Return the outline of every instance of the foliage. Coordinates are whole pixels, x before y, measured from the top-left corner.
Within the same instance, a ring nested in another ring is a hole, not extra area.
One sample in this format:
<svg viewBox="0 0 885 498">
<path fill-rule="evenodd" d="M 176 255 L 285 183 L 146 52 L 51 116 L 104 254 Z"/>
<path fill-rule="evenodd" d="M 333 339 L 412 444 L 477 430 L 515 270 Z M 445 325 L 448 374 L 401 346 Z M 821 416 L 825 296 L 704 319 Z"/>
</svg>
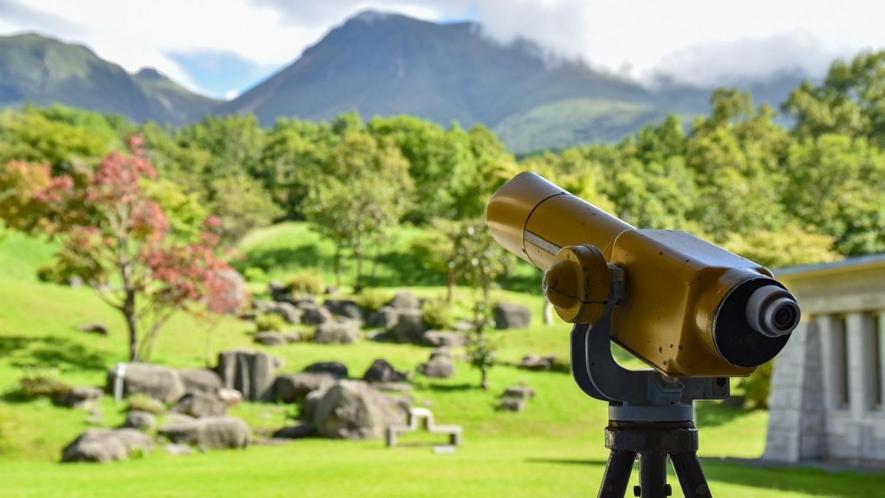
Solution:
<svg viewBox="0 0 885 498">
<path fill-rule="evenodd" d="M 424 301 L 423 306 L 423 313 L 424 321 L 430 329 L 441 330 L 451 330 L 454 326 L 456 320 L 454 306 L 446 300 L 442 299 L 434 299 Z"/>
<path fill-rule="evenodd" d="M 495 365 L 498 346 L 485 332 L 493 323 L 489 306 L 486 300 L 476 301 L 474 312 L 474 328 L 468 334 L 465 348 L 468 361 L 471 366 L 479 370 L 481 375 L 480 387 L 487 391 L 489 387 L 488 372 Z"/>
<path fill-rule="evenodd" d="M 292 277 L 289 281 L 288 286 L 295 295 L 319 295 L 324 293 L 326 288 L 325 280 L 323 279 L 322 275 L 315 271 L 307 270 L 303 270 Z"/>
<path fill-rule="evenodd" d="M 261 314 L 256 318 L 255 323 L 256 331 L 260 332 L 267 331 L 283 331 L 286 327 L 286 322 L 279 314 L 273 313 L 267 313 L 265 314 Z"/>
<path fill-rule="evenodd" d="M 737 387 L 742 390 L 745 401 L 751 408 L 763 409 L 767 409 L 769 399 L 771 384 L 771 379 L 773 368 L 773 362 L 769 362 L 757 368 L 751 375 L 740 380 Z"/>
<path fill-rule="evenodd" d="M 51 376 L 40 374 L 33 374 L 22 377 L 19 382 L 18 394 L 26 398 L 39 398 L 41 397 L 54 398 L 64 395 L 72 391 L 73 387 L 61 380 Z"/>
<path fill-rule="evenodd" d="M 131 395 L 126 398 L 126 411 L 141 411 L 153 414 L 154 415 L 162 415 L 166 410 L 166 406 L 161 402 L 144 394 L 137 393 Z"/>
<path fill-rule="evenodd" d="M 374 289 L 368 289 L 356 297 L 356 301 L 360 307 L 368 313 L 371 313 L 377 311 L 382 307 L 389 303 L 393 297 L 393 294 L 389 291 Z"/>
</svg>

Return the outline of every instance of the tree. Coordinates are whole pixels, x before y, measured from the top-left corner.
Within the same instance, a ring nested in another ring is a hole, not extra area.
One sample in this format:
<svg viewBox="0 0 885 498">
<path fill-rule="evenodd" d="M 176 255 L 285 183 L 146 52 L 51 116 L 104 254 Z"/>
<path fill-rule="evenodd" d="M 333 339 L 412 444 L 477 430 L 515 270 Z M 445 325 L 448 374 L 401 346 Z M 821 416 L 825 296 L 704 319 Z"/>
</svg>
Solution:
<svg viewBox="0 0 885 498">
<path fill-rule="evenodd" d="M 485 333 L 485 329 L 490 325 L 490 314 L 486 303 L 477 300 L 474 310 L 474 327 L 469 333 L 466 344 L 466 351 L 469 363 L 475 368 L 480 371 L 480 387 L 484 390 L 488 390 L 489 386 L 488 382 L 489 370 L 495 365 L 497 346 Z"/>
<path fill-rule="evenodd" d="M 213 217 L 192 230 L 176 229 L 159 202 L 148 195 L 146 185 L 156 179 L 156 171 L 143 154 L 143 144 L 139 137 L 132 137 L 129 142 L 130 153 L 111 152 L 94 170 L 79 170 L 76 178 L 66 174 L 54 175 L 49 165 L 18 162 L 8 163 L 0 173 L 0 189 L 3 201 L 0 216 L 6 222 L 21 230 L 46 233 L 60 242 L 55 262 L 65 273 L 78 276 L 92 288 L 104 302 L 121 313 L 127 328 L 130 361 L 146 360 L 162 327 L 175 312 L 194 303 L 214 302 L 230 289 L 223 275 L 232 271 L 216 254 L 218 221 Z M 75 188 L 75 182 L 83 185 Z"/>
</svg>

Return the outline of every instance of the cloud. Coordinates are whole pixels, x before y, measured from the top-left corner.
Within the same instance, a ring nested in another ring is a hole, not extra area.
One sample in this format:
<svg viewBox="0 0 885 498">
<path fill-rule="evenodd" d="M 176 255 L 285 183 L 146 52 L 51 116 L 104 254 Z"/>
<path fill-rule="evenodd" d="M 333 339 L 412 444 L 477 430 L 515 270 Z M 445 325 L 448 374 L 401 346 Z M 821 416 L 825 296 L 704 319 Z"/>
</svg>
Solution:
<svg viewBox="0 0 885 498">
<path fill-rule="evenodd" d="M 237 95 L 240 90 L 253 86 L 280 68 L 279 64 L 260 64 L 228 50 L 200 49 L 186 51 L 169 51 L 165 54 L 179 65 L 189 78 L 207 94 L 218 97 L 230 98 L 232 88 Z"/>
</svg>

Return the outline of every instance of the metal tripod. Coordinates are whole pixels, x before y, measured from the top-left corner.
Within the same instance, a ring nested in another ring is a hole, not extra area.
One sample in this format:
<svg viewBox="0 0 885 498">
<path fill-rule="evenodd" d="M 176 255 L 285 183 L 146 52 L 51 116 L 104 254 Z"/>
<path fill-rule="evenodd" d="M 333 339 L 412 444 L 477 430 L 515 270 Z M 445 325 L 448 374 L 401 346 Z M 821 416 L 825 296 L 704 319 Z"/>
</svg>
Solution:
<svg viewBox="0 0 885 498">
<path fill-rule="evenodd" d="M 666 467 L 668 458 L 672 463 L 684 495 L 688 498 L 709 498 L 711 494 L 697 457 L 698 437 L 694 422 L 693 401 L 701 399 L 723 399 L 729 396 L 728 378 L 675 378 L 664 376 L 653 370 L 635 371 L 624 369 L 613 358 L 610 345 L 612 312 L 624 295 L 624 275 L 622 269 L 610 265 L 612 287 L 602 318 L 592 325 L 576 323 L 571 332 L 571 361 L 573 377 L 580 388 L 589 396 L 609 402 L 609 424 L 605 432 L 605 444 L 611 451 L 598 494 L 599 498 L 624 498 L 634 462 L 638 455 L 640 466 L 640 485 L 633 488 L 633 495 L 645 498 L 662 498 L 671 495 L 671 487 L 666 481 Z"/>
</svg>

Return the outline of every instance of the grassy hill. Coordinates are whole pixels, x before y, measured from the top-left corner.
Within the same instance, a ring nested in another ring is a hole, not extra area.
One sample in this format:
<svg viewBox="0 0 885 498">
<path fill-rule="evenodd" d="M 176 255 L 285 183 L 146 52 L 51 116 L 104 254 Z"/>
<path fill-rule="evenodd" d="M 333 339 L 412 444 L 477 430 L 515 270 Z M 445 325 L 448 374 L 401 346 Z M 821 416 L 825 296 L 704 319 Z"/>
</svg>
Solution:
<svg viewBox="0 0 885 498">
<path fill-rule="evenodd" d="M 49 371 L 74 384 L 103 385 L 105 370 L 125 357 L 122 321 L 89 290 L 40 283 L 33 276 L 36 268 L 47 262 L 52 250 L 45 243 L 13 234 L 0 241 L 0 431 L 0 497 L 173 497 L 248 496 L 257 498 L 285 496 L 446 497 L 499 496 L 524 497 L 573 497 L 594 495 L 607 457 L 601 432 L 606 422 L 606 406 L 579 393 L 568 374 L 529 372 L 503 366 L 493 368 L 489 393 L 477 389 L 478 373 L 458 361 L 456 377 L 442 381 L 415 377 L 414 404 L 430 406 L 440 422 L 462 424 L 465 444 L 452 455 L 435 455 L 425 446 L 407 446 L 388 451 L 380 441 L 299 440 L 282 446 L 255 446 L 243 451 L 224 451 L 180 457 L 167 456 L 161 448 L 142 458 L 109 465 L 59 465 L 60 448 L 88 426 L 86 412 L 56 407 L 45 401 L 21 401 L 9 394 L 20 377 L 31 370 Z M 714 403 L 701 403 L 697 411 L 705 469 L 716 497 L 796 497 L 885 496 L 881 474 L 829 473 L 806 469 L 763 469 L 721 459 L 725 457 L 757 458 L 763 450 L 767 413 L 737 410 Z M 264 277 L 282 277 L 304 265 L 324 269 L 327 248 L 302 224 L 289 224 L 255 232 L 242 243 L 243 263 L 252 266 L 275 255 Z M 428 356 L 426 347 L 362 341 L 351 345 L 296 344 L 266 349 L 284 361 L 283 372 L 297 371 L 316 360 L 340 360 L 349 366 L 353 375 L 359 375 L 376 358 L 386 358 L 399 369 L 412 369 Z M 181 314 L 170 323 L 158 345 L 154 361 L 179 367 L 202 366 L 206 325 Z M 567 325 L 542 326 L 538 312 L 530 329 L 495 333 L 504 359 L 516 359 L 528 352 L 565 354 L 568 337 Z M 243 403 L 232 414 L 245 418 L 258 434 L 283 426 L 295 408 L 285 405 Z M 495 412 L 496 396 L 508 385 L 523 381 L 538 392 L 524 413 Z M 214 348 L 252 347 L 248 323 L 228 318 L 215 330 Z M 123 419 L 121 408 L 106 398 L 101 405 L 102 425 L 113 426 Z M 542 303 L 539 295 L 498 291 L 497 299 L 522 302 L 539 311 Z M 110 327 L 108 338 L 78 332 L 79 324 L 98 319 Z M 382 255 L 398 254 L 414 230 L 404 230 Z M 441 295 L 443 288 L 429 283 L 413 289 L 424 296 Z M 464 289 L 457 295 L 469 298 L 470 292 Z"/>
</svg>

